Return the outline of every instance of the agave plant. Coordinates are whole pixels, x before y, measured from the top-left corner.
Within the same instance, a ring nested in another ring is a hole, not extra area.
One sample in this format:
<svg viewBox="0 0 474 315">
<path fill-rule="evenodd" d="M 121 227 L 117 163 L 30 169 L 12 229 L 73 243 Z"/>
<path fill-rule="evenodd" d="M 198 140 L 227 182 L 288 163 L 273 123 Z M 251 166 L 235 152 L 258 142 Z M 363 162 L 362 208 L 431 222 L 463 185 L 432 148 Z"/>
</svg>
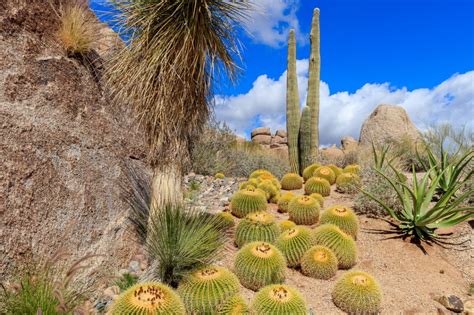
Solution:
<svg viewBox="0 0 474 315">
<path fill-rule="evenodd" d="M 374 164 L 374 168 L 378 170 L 381 170 L 386 164 L 386 162 L 390 163 L 394 158 L 387 160 L 387 154 L 390 148 L 390 145 L 384 144 L 380 149 L 380 151 L 377 151 L 373 142 L 372 143 L 372 149 Z"/>
<path fill-rule="evenodd" d="M 433 153 L 432 149 L 428 147 L 426 150 L 428 163 L 424 162 L 424 161 L 417 152 L 418 159 L 425 169 L 426 171 L 430 170 L 430 177 L 432 180 L 439 176 L 441 177 L 435 192 L 437 196 L 442 196 L 448 191 L 450 187 L 458 183 L 465 183 L 473 175 L 473 170 L 464 171 L 469 165 L 474 156 L 474 151 L 470 150 L 458 157 L 459 150 L 455 153 L 450 155 L 444 148 L 443 145 L 440 145 L 440 155 L 438 156 Z"/>
<path fill-rule="evenodd" d="M 391 165 L 390 166 L 397 176 L 399 180 L 394 180 L 380 170 L 376 170 L 394 189 L 402 206 L 402 210 L 398 212 L 370 193 L 362 190 L 363 193 L 381 205 L 387 211 L 390 216 L 398 222 L 395 225 L 397 229 L 396 233 L 400 234 L 404 237 L 409 236 L 413 237 L 417 241 L 433 242 L 439 244 L 446 244 L 441 239 L 442 237 L 436 233 L 436 229 L 450 227 L 474 217 L 474 207 L 464 206 L 461 205 L 464 200 L 474 193 L 474 189 L 470 189 L 458 196 L 456 195 L 462 187 L 461 183 L 457 182 L 448 187 L 445 193 L 434 203 L 431 202 L 440 182 L 443 177 L 446 170 L 443 171 L 435 177 L 430 179 L 432 175 L 433 169 L 430 169 L 421 179 L 417 179 L 415 171 L 413 169 L 413 178 L 411 186 L 403 182 L 403 175 Z"/>
</svg>

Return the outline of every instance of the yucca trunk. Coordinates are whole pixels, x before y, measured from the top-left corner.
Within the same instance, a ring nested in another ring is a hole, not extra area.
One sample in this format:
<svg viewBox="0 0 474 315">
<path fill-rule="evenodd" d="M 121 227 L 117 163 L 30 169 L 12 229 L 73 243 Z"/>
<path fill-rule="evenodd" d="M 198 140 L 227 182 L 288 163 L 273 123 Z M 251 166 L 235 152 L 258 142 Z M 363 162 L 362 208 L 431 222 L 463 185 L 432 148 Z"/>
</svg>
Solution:
<svg viewBox="0 0 474 315">
<path fill-rule="evenodd" d="M 175 165 L 168 165 L 164 166 L 160 165 L 154 169 L 152 184 L 152 195 L 150 211 L 150 215 L 153 215 L 154 211 L 162 208 L 166 205 L 176 205 L 183 202 L 182 175 L 179 166 Z"/>
<path fill-rule="evenodd" d="M 304 169 L 311 164 L 311 160 L 312 156 L 311 157 L 310 134 L 311 112 L 309 107 L 305 106 L 303 109 L 300 122 L 299 137 L 298 142 L 299 140 L 299 160 L 300 174 L 302 174 Z"/>
<path fill-rule="evenodd" d="M 290 166 L 291 172 L 299 173 L 298 137 L 299 129 L 300 103 L 299 102 L 298 85 L 296 71 L 296 43 L 294 30 L 292 29 L 289 34 L 288 45 L 287 72 L 287 100 L 286 116 L 287 134 L 289 157 Z"/>
<path fill-rule="evenodd" d="M 310 35 L 311 53 L 310 51 L 309 70 L 308 88 L 307 99 L 307 105 L 310 109 L 311 116 L 310 131 L 310 137 L 311 155 L 313 159 L 317 157 L 319 145 L 319 120 L 320 98 L 320 31 L 319 18 L 320 12 L 317 7 L 313 12 L 312 25 Z"/>
</svg>

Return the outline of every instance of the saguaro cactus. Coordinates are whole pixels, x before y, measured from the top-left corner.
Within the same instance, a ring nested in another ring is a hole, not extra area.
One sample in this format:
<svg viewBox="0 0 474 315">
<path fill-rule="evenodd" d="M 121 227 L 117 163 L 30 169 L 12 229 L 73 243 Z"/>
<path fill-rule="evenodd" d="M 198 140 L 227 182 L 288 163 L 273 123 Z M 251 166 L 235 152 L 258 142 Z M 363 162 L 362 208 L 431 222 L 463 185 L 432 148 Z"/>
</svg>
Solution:
<svg viewBox="0 0 474 315">
<path fill-rule="evenodd" d="M 289 34 L 288 45 L 287 72 L 287 101 L 286 116 L 287 134 L 289 154 L 289 159 L 291 171 L 295 173 L 299 173 L 299 161 L 298 142 L 299 124 L 300 108 L 296 70 L 296 42 L 294 29 L 292 29 Z"/>
<path fill-rule="evenodd" d="M 310 138 L 311 118 L 310 114 L 311 112 L 309 107 L 305 106 L 303 109 L 300 122 L 299 137 L 299 160 L 300 174 L 302 174 L 304 169 L 311 164 L 311 149 Z"/>
<path fill-rule="evenodd" d="M 311 115 L 310 130 L 310 138 L 311 154 L 313 158 L 317 156 L 319 144 L 319 118 L 320 96 L 320 25 L 319 18 L 320 12 L 318 8 L 314 8 L 310 36 L 311 49 L 309 63 L 309 73 L 307 99 L 307 105 L 310 109 Z"/>
</svg>

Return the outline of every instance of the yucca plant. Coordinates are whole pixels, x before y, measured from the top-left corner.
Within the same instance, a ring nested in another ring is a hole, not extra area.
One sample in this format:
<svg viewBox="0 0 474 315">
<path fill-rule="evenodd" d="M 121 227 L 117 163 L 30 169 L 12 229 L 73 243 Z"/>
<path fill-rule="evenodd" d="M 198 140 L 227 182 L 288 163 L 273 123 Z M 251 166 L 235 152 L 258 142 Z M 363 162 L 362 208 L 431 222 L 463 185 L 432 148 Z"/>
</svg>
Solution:
<svg viewBox="0 0 474 315">
<path fill-rule="evenodd" d="M 148 147 L 148 158 L 154 170 L 153 179 L 152 201 L 158 205 L 155 210 L 168 203 L 176 204 L 182 202 L 182 171 L 189 159 L 193 141 L 204 126 L 209 117 L 213 91 L 220 79 L 226 76 L 233 82 L 239 69 L 234 60 L 239 54 L 240 45 L 237 38 L 238 22 L 245 18 L 249 5 L 242 1 L 208 0 L 197 1 L 181 0 L 113 0 L 115 12 L 118 12 L 118 28 L 128 40 L 126 46 L 111 60 L 111 64 L 108 68 L 109 82 L 116 102 L 130 105 L 133 109 L 140 127 L 144 130 Z"/>
<path fill-rule="evenodd" d="M 463 154 L 458 156 L 459 151 L 458 151 L 450 155 L 444 148 L 442 144 L 439 149 L 441 155 L 437 156 L 430 147 L 426 147 L 427 160 L 427 164 L 417 151 L 417 157 L 420 163 L 424 167 L 426 171 L 429 171 L 431 180 L 435 179 L 436 177 L 440 176 L 440 180 L 438 182 L 438 186 L 435 192 L 437 197 L 444 195 L 449 189 L 451 187 L 459 183 L 464 184 L 472 175 L 474 170 L 466 170 L 474 156 L 474 151 L 470 150 Z"/>
<path fill-rule="evenodd" d="M 462 186 L 461 182 L 455 183 L 448 187 L 445 193 L 433 204 L 431 202 L 435 194 L 441 180 L 446 170 L 443 171 L 435 177 L 432 177 L 433 168 L 429 170 L 421 179 L 417 179 L 415 171 L 413 169 L 413 178 L 411 187 L 403 181 L 403 175 L 396 169 L 393 166 L 389 165 L 398 177 L 398 180 L 394 180 L 380 170 L 376 170 L 390 185 L 395 191 L 402 206 L 402 210 L 398 211 L 390 207 L 372 194 L 362 190 L 363 193 L 381 205 L 394 220 L 398 221 L 395 225 L 397 229 L 395 233 L 401 234 L 402 237 L 411 236 L 417 241 L 433 242 L 439 244 L 446 244 L 442 236 L 436 234 L 436 229 L 450 227 L 460 223 L 470 218 L 474 217 L 474 207 L 464 206 L 461 205 L 464 200 L 474 193 L 474 189 L 470 189 L 459 196 L 455 196 Z"/>
<path fill-rule="evenodd" d="M 152 259 L 157 262 L 156 266 L 155 275 L 160 281 L 170 285 L 176 287 L 183 276 L 193 269 L 206 265 L 211 264 L 218 258 L 221 251 L 224 247 L 225 241 L 225 224 L 219 217 L 196 210 L 192 209 L 188 209 L 181 206 L 173 206 L 169 205 L 162 208 L 150 217 L 146 242 L 146 248 Z"/>
</svg>

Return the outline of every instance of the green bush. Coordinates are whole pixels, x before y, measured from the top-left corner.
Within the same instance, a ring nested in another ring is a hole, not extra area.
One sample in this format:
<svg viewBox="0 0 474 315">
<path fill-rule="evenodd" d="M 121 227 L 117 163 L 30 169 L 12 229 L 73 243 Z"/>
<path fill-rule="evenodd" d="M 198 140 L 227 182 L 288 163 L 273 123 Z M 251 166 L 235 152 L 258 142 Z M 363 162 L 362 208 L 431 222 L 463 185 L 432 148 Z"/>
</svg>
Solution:
<svg viewBox="0 0 474 315">
<path fill-rule="evenodd" d="M 188 314 L 209 314 L 216 310 L 221 305 L 225 303 L 239 292 L 240 283 L 237 277 L 231 272 L 225 268 L 211 265 L 199 269 L 194 271 L 183 278 L 178 287 L 178 292 L 183 300 Z"/>
<path fill-rule="evenodd" d="M 245 287 L 252 290 L 257 290 L 267 285 L 272 284 L 281 283 L 285 280 L 286 262 L 284 256 L 275 246 L 265 242 L 253 242 L 246 245 L 238 251 L 234 266 L 235 272 L 241 283 Z"/>
<path fill-rule="evenodd" d="M 378 197 L 382 201 L 391 208 L 396 209 L 396 211 L 401 211 L 401 204 L 395 192 L 388 182 L 374 170 L 367 168 L 362 171 L 362 176 L 361 185 L 363 190 Z M 378 203 L 360 191 L 354 199 L 354 210 L 359 214 L 364 214 L 370 217 L 383 218 L 388 216 L 385 209 Z"/>
<path fill-rule="evenodd" d="M 263 288 L 257 293 L 252 303 L 251 308 L 254 314 L 265 315 L 307 315 L 307 307 L 303 297 L 297 290 L 289 286 L 280 284 L 275 285 L 270 285 Z"/>
<path fill-rule="evenodd" d="M 373 277 L 367 273 L 359 271 L 352 271 L 350 272 L 346 272 L 342 277 L 337 280 L 332 293 L 332 298 L 335 305 L 345 312 L 352 314 L 377 314 L 380 310 L 382 298 L 382 293 L 379 285 Z"/>
<path fill-rule="evenodd" d="M 125 273 L 119 278 L 114 281 L 113 280 L 113 284 L 120 288 L 120 292 L 124 291 L 130 287 L 134 285 L 138 282 L 138 276 L 135 275 L 127 272 L 128 273 Z"/>
<path fill-rule="evenodd" d="M 200 211 L 185 208 L 181 206 L 165 206 L 155 213 L 150 219 L 148 234 L 145 247 L 153 260 L 157 262 L 156 275 L 161 281 L 174 287 L 176 287 L 183 276 L 193 269 L 212 264 L 218 257 L 224 247 L 226 226 L 223 220 L 218 216 L 210 215 Z"/>
<path fill-rule="evenodd" d="M 168 314 L 185 315 L 185 309 L 182 301 L 178 295 L 168 286 L 157 282 L 146 282 L 144 283 L 139 283 L 131 287 L 119 295 L 112 305 L 111 308 L 110 314 L 114 315 L 131 314 L 129 315 L 150 314 Z"/>
</svg>

